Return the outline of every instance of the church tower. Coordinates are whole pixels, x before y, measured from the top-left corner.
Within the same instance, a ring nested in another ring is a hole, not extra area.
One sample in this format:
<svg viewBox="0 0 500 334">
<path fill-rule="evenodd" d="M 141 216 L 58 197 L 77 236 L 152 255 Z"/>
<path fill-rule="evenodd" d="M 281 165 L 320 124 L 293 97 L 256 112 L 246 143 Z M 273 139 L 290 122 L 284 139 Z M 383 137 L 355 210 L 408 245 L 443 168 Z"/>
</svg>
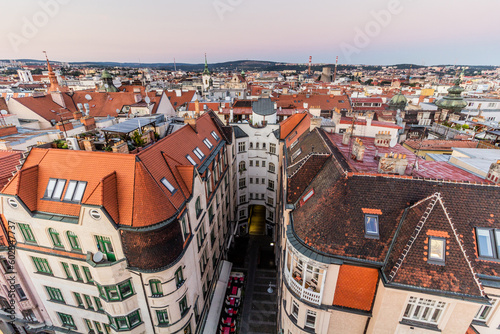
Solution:
<svg viewBox="0 0 500 334">
<path fill-rule="evenodd" d="M 57 79 L 56 75 L 51 66 L 47 56 L 46 52 L 44 51 L 46 58 L 48 70 L 48 74 L 50 83 L 50 86 L 48 90 L 48 93 L 55 92 L 59 92 L 62 90 L 61 89 L 57 80 Z"/>
<path fill-rule="evenodd" d="M 203 86 L 203 90 L 207 92 L 211 85 L 211 76 L 208 66 L 206 54 L 205 55 L 205 67 L 202 76 Z"/>
</svg>

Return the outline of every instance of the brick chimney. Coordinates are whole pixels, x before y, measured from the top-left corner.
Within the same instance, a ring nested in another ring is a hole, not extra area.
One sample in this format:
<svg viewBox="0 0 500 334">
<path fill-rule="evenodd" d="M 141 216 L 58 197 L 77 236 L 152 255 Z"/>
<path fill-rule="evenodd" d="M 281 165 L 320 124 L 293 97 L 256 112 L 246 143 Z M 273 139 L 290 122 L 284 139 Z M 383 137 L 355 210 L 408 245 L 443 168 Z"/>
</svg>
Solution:
<svg viewBox="0 0 500 334">
<path fill-rule="evenodd" d="M 378 173 L 383 174 L 395 174 L 404 175 L 408 164 L 408 160 L 406 159 L 406 155 L 394 153 L 391 152 L 390 154 L 385 153 L 385 156 L 381 157 L 379 161 L 378 169 Z"/>
<path fill-rule="evenodd" d="M 94 130 L 96 127 L 95 122 L 95 118 L 92 116 L 88 116 L 81 118 L 81 122 L 84 124 L 86 131 Z"/>
<path fill-rule="evenodd" d="M 57 104 L 63 108 L 67 108 L 66 107 L 64 100 L 63 93 L 62 93 L 59 91 L 53 91 L 52 90 L 51 95 L 53 102 Z"/>
<path fill-rule="evenodd" d="M 67 121 L 62 121 L 64 122 L 59 122 L 56 124 L 56 128 L 60 131 L 65 131 L 72 130 L 73 128 L 73 124 L 71 122 Z"/>
<path fill-rule="evenodd" d="M 343 145 L 349 145 L 352 130 L 349 128 L 348 130 L 347 128 L 343 135 L 342 142 Z"/>
<path fill-rule="evenodd" d="M 196 119 L 194 118 L 188 117 L 184 119 L 184 122 L 185 124 L 189 124 L 197 134 L 196 121 Z"/>
<path fill-rule="evenodd" d="M 351 158 L 357 161 L 358 161 L 362 162 L 364 157 L 365 149 L 366 148 L 363 143 L 359 138 L 356 138 L 352 148 Z"/>
<path fill-rule="evenodd" d="M 84 139 L 83 141 L 84 147 L 86 151 L 96 151 L 95 145 L 93 140 L 91 139 Z"/>
<path fill-rule="evenodd" d="M 496 163 L 492 163 L 489 170 L 487 177 L 487 179 L 496 184 L 499 184 L 500 182 L 500 160 L 497 160 Z"/>
<path fill-rule="evenodd" d="M 313 129 L 321 127 L 321 124 L 322 118 L 318 117 L 312 117 L 310 120 L 310 131 L 314 130 Z"/>
<path fill-rule="evenodd" d="M 375 139 L 374 144 L 376 147 L 389 147 L 389 146 L 391 139 L 391 135 L 389 131 L 380 131 L 375 135 Z"/>
<path fill-rule="evenodd" d="M 128 154 L 129 152 L 128 146 L 127 143 L 122 140 L 122 141 L 115 143 L 115 144 L 112 148 L 113 153 L 121 153 Z"/>
</svg>

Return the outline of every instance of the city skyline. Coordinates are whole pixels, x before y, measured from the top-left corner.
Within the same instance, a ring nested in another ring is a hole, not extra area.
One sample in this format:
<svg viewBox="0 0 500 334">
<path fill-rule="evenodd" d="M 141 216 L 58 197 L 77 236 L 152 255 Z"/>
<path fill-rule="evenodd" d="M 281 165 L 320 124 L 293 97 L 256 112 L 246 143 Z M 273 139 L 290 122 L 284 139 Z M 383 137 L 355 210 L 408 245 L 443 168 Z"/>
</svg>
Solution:
<svg viewBox="0 0 500 334">
<path fill-rule="evenodd" d="M 6 47 L 0 53 L 1 59 L 42 59 L 42 50 L 47 50 L 49 57 L 62 61 L 106 61 L 151 63 L 160 62 L 199 63 L 203 62 L 203 54 L 207 53 L 210 63 L 248 59 L 295 63 L 306 63 L 311 55 L 314 63 L 334 63 L 337 55 L 341 64 L 386 65 L 408 63 L 423 65 L 498 65 L 494 55 L 500 51 L 500 47 L 493 42 L 500 29 L 495 23 L 495 14 L 500 8 L 500 4 L 487 0 L 480 1 L 481 5 L 467 8 L 467 21 L 461 20 L 462 9 L 450 0 L 434 3 L 427 0 L 407 3 L 397 0 L 365 2 L 360 0 L 347 3 L 327 3 L 316 1 L 305 4 L 298 1 L 277 2 L 270 4 L 260 0 L 251 2 L 240 0 L 191 1 L 187 3 L 164 3 L 155 1 L 139 7 L 128 1 L 101 3 L 98 11 L 88 4 L 65 0 L 26 1 L 23 5 L 5 4 L 4 8 L 9 14 L 0 24 L 0 29 L 5 32 L 3 40 Z"/>
</svg>

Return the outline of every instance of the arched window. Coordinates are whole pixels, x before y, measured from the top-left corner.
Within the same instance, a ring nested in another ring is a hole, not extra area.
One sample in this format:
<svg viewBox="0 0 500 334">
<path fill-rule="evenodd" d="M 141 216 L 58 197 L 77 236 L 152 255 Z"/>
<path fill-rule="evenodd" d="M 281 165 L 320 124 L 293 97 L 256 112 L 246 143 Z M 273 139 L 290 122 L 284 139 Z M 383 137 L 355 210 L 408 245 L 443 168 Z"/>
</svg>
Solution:
<svg viewBox="0 0 500 334">
<path fill-rule="evenodd" d="M 163 294 L 161 282 L 158 280 L 150 280 L 149 282 L 151 290 L 153 297 L 162 296 Z"/>
<path fill-rule="evenodd" d="M 72 250 L 81 251 L 81 248 L 79 244 L 78 238 L 74 232 L 68 231 L 67 234 L 68 239 Z"/>
<path fill-rule="evenodd" d="M 274 163 L 269 163 L 268 167 L 269 167 L 268 171 L 272 173 L 275 173 L 275 167 Z"/>
<path fill-rule="evenodd" d="M 198 197 L 195 204 L 196 216 L 199 217 L 202 211 L 201 206 L 201 201 L 199 195 Z"/>
<path fill-rule="evenodd" d="M 241 172 L 246 170 L 246 166 L 244 161 L 241 161 L 239 164 L 239 171 Z"/>
<path fill-rule="evenodd" d="M 53 243 L 54 247 L 64 247 L 61 241 L 59 234 L 55 229 L 51 228 L 49 228 L 49 234 Z"/>
</svg>

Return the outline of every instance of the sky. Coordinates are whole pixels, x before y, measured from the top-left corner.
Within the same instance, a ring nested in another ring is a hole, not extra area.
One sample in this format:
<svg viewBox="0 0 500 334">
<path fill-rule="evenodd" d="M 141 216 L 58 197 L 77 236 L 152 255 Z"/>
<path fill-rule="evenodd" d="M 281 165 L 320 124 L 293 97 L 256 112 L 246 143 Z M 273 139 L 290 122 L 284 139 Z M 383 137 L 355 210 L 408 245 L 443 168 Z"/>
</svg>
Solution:
<svg viewBox="0 0 500 334">
<path fill-rule="evenodd" d="M 357 64 L 386 65 L 408 63 L 423 65 L 453 64 L 462 65 L 500 65 L 500 27 L 498 16 L 500 12 L 500 0 L 351 0 L 347 1 L 329 0 L 161 0 L 85 0 L 19 0 L 2 2 L 2 19 L 0 23 L 0 59 L 43 59 L 46 50 L 50 59 L 62 61 L 107 61 L 151 63 L 158 62 L 202 63 L 206 52 L 209 63 L 248 59 L 298 63 L 306 63 L 312 55 L 312 63 L 333 63 L 338 55 L 340 64 Z"/>
</svg>

